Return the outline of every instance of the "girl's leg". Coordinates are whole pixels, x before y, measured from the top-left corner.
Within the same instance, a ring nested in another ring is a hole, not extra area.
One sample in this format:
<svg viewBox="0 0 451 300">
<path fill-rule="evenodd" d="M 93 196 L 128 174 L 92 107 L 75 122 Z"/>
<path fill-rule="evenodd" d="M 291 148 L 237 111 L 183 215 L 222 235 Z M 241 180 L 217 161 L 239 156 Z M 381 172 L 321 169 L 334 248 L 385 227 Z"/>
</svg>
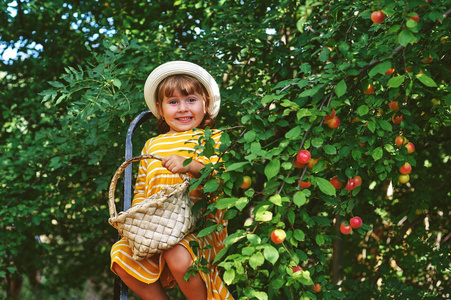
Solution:
<svg viewBox="0 0 451 300">
<path fill-rule="evenodd" d="M 189 267 L 192 266 L 193 262 L 191 255 L 185 247 L 181 245 L 177 245 L 170 249 L 163 252 L 163 253 L 167 266 L 173 275 L 179 286 L 181 290 L 188 300 L 202 300 L 207 299 L 207 289 L 205 283 L 202 279 L 199 273 L 189 278 L 189 281 L 185 281 L 183 278 Z"/>
<path fill-rule="evenodd" d="M 115 272 L 128 287 L 139 297 L 144 300 L 169 300 L 169 299 L 161 285 L 159 280 L 153 283 L 149 284 L 140 281 L 130 275 L 116 263 L 113 263 L 113 269 Z"/>
</svg>

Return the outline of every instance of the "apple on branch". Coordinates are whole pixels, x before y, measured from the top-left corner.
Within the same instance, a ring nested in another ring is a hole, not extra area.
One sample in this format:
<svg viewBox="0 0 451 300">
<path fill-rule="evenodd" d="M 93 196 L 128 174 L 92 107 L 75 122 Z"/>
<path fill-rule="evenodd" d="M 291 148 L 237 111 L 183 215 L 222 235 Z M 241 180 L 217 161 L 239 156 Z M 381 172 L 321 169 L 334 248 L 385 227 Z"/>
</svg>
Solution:
<svg viewBox="0 0 451 300">
<path fill-rule="evenodd" d="M 371 20 L 375 23 L 379 24 L 383 22 L 385 19 L 385 14 L 381 11 L 375 11 L 371 13 Z"/>
<path fill-rule="evenodd" d="M 347 235 L 351 233 L 352 231 L 352 227 L 349 225 L 345 225 L 345 223 L 341 223 L 340 228 L 340 232 L 345 235 Z"/>
<path fill-rule="evenodd" d="M 350 191 L 351 191 L 356 187 L 355 185 L 355 181 L 351 178 L 349 178 L 345 187 L 345 190 Z"/>
<path fill-rule="evenodd" d="M 410 154 L 414 152 L 415 151 L 415 147 L 413 143 L 412 142 L 408 142 L 405 146 L 407 148 L 408 154 Z"/>
<path fill-rule="evenodd" d="M 336 116 L 335 116 L 330 120 L 328 121 L 327 126 L 332 129 L 335 129 L 339 127 L 340 123 L 340 119 Z"/>
<path fill-rule="evenodd" d="M 349 222 L 351 227 L 354 229 L 360 228 L 362 226 L 363 222 L 361 218 L 357 216 L 352 218 L 351 218 Z"/>
<path fill-rule="evenodd" d="M 252 181 L 250 177 L 248 176 L 243 176 L 243 182 L 241 186 L 241 189 L 248 189 L 251 185 Z"/>
<path fill-rule="evenodd" d="M 355 184 L 355 188 L 359 187 L 362 183 L 362 178 L 360 176 L 356 175 L 352 178 Z"/>
<path fill-rule="evenodd" d="M 272 231 L 271 236 L 270 236 L 272 241 L 276 244 L 280 244 L 285 240 L 286 236 L 286 232 L 282 229 L 276 229 Z"/>
<path fill-rule="evenodd" d="M 392 75 L 394 73 L 395 69 L 393 68 L 388 69 L 385 73 L 385 75 Z"/>
<path fill-rule="evenodd" d="M 400 135 L 395 138 L 395 143 L 399 148 L 405 145 L 406 143 L 407 145 L 407 141 L 406 137 Z"/>
<path fill-rule="evenodd" d="M 340 189 L 340 187 L 341 189 L 344 183 L 337 178 L 338 177 L 332 177 L 334 178 L 330 179 L 330 183 L 333 185 L 336 190 Z"/>
<path fill-rule="evenodd" d="M 404 175 L 410 174 L 412 169 L 411 165 L 407 162 L 405 162 L 405 164 L 399 168 L 399 172 Z"/>
<path fill-rule="evenodd" d="M 398 101 L 390 101 L 389 106 L 389 107 L 392 111 L 396 111 L 400 109 L 399 108 Z"/>
<path fill-rule="evenodd" d="M 315 284 L 312 288 L 316 293 L 320 292 L 322 289 L 322 287 L 320 283 L 315 283 Z"/>
<path fill-rule="evenodd" d="M 308 164 L 311 157 L 311 155 L 309 151 L 307 150 L 300 150 L 296 157 L 297 162 L 300 164 Z"/>
<path fill-rule="evenodd" d="M 410 177 L 408 174 L 403 175 L 405 174 L 401 174 L 398 179 L 398 183 L 399 182 L 403 184 L 407 183 L 408 181 L 409 183 Z"/>
<path fill-rule="evenodd" d="M 374 92 L 374 87 L 372 83 L 369 83 L 366 87 L 366 91 L 365 89 L 364 94 L 369 95 L 373 94 Z"/>
</svg>

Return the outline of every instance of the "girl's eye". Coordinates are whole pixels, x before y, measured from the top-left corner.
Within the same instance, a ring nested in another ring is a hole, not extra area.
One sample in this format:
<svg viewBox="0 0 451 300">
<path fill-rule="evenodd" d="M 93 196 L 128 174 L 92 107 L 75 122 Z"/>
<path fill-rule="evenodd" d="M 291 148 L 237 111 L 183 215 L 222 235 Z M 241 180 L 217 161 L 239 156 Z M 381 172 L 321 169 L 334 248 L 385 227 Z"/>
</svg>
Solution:
<svg viewBox="0 0 451 300">
<path fill-rule="evenodd" d="M 177 101 L 175 100 L 169 100 L 168 103 L 171 104 L 177 104 Z"/>
<path fill-rule="evenodd" d="M 189 102 L 195 102 L 196 100 L 196 98 L 191 97 L 190 99 L 189 97 Z"/>
</svg>

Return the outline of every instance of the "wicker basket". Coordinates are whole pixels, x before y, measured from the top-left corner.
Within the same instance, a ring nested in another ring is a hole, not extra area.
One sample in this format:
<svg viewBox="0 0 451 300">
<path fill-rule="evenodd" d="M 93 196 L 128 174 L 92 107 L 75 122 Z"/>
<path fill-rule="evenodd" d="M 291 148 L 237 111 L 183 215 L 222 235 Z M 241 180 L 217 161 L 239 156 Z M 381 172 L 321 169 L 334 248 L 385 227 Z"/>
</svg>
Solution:
<svg viewBox="0 0 451 300">
<path fill-rule="evenodd" d="M 114 193 L 117 181 L 120 175 L 130 163 L 144 159 L 157 159 L 161 161 L 162 157 L 148 154 L 130 158 L 119 167 L 113 177 L 109 189 L 109 210 L 110 214 L 109 223 L 128 241 L 133 253 L 133 259 L 138 261 L 152 256 L 170 248 L 178 244 L 186 235 L 194 230 L 199 214 L 194 215 L 191 211 L 193 204 L 189 195 L 190 177 L 186 174 L 179 174 L 183 181 L 183 183 L 172 185 L 145 199 L 143 201 L 124 212 L 117 213 L 114 198 Z"/>
</svg>

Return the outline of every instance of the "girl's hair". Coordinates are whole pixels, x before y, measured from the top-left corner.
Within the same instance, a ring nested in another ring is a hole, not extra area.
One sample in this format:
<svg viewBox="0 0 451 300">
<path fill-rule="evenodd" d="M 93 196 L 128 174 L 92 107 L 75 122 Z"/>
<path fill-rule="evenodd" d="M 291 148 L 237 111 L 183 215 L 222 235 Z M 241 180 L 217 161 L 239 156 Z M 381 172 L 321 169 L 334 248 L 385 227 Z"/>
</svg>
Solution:
<svg viewBox="0 0 451 300">
<path fill-rule="evenodd" d="M 169 76 L 162 80 L 159 84 L 156 91 L 156 98 L 161 108 L 163 97 L 171 97 L 176 89 L 180 90 L 183 95 L 187 96 L 187 95 L 196 93 L 200 95 L 205 99 L 205 103 L 207 110 L 203 120 L 199 126 L 200 128 L 204 129 L 208 126 L 213 128 L 215 121 L 211 116 L 209 111 L 210 97 L 207 91 L 200 81 L 193 77 L 186 75 L 180 74 L 182 75 L 175 75 Z M 156 126 L 158 131 L 161 133 L 169 132 L 170 128 L 163 118 L 162 116 L 157 122 Z"/>
</svg>

